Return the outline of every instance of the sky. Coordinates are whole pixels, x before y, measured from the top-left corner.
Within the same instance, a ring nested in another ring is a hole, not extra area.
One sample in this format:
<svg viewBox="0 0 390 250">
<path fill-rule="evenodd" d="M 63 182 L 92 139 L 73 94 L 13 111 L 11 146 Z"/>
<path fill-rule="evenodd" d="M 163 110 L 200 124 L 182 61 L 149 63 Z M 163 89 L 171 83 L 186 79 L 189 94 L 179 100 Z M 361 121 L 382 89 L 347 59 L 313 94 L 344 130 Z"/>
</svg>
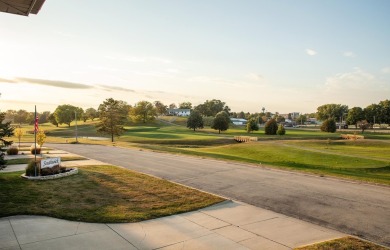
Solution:
<svg viewBox="0 0 390 250">
<path fill-rule="evenodd" d="M 390 0 L 329 0 L 323 1 L 291 0 L 167 0 L 117 0 L 111 1 L 81 0 L 46 0 L 38 15 L 22 16 L 0 13 L 0 111 L 22 109 L 33 111 L 36 104 L 38 112 L 53 111 L 59 105 L 68 104 L 84 108 L 97 108 L 107 97 L 122 100 L 132 105 L 143 100 L 153 102 L 158 100 L 167 105 L 171 103 L 191 102 L 194 106 L 212 99 L 218 99 L 226 103 L 233 111 L 260 112 L 263 106 L 269 112 L 288 113 L 292 112 L 309 113 L 316 112 L 318 106 L 331 103 L 362 107 L 390 98 Z"/>
</svg>

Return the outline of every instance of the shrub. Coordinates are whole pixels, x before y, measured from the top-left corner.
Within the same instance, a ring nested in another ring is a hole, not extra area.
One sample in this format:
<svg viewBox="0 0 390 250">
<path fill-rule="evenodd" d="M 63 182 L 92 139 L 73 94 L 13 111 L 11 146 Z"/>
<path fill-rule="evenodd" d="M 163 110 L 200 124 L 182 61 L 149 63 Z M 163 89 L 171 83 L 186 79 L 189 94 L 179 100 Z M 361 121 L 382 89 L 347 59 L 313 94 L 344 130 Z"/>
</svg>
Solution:
<svg viewBox="0 0 390 250">
<path fill-rule="evenodd" d="M 249 133 L 253 131 L 258 131 L 259 129 L 258 122 L 257 124 L 257 119 L 253 118 L 251 118 L 248 122 L 246 127 L 246 131 Z"/>
<path fill-rule="evenodd" d="M 281 123 L 278 128 L 277 133 L 279 135 L 285 135 L 286 131 L 283 125 Z"/>
<path fill-rule="evenodd" d="M 36 147 L 38 148 L 34 149 L 36 148 L 32 148 L 30 152 L 31 152 L 31 154 L 40 154 L 41 152 L 41 148 Z M 36 150 L 36 153 L 35 152 Z"/>
<path fill-rule="evenodd" d="M 33 160 L 29 162 L 26 168 L 26 176 L 35 176 L 35 168 L 36 166 L 37 174 L 38 176 L 39 172 L 39 167 L 40 161 L 36 160 L 38 161 Z"/>
<path fill-rule="evenodd" d="M 59 165 L 55 165 L 57 166 L 54 166 L 50 168 L 45 168 L 41 169 L 41 175 L 44 176 L 48 175 L 52 175 L 60 173 L 61 169 Z"/>
<path fill-rule="evenodd" d="M 276 120 L 274 119 L 270 119 L 265 125 L 265 134 L 270 135 L 276 135 L 277 129 L 278 131 L 278 126 Z"/>
<path fill-rule="evenodd" d="M 11 147 L 9 147 L 6 152 L 7 152 L 8 155 L 17 155 L 18 153 L 18 148 L 13 146 Z"/>
<path fill-rule="evenodd" d="M 325 120 L 321 126 L 320 130 L 324 132 L 328 132 L 332 133 L 336 132 L 336 123 L 334 119 L 330 118 L 330 119 Z"/>
<path fill-rule="evenodd" d="M 36 154 L 40 154 L 41 153 L 41 149 L 39 145 L 37 143 L 36 145 L 32 144 L 30 147 L 30 150 L 31 154 L 35 154 L 35 150 L 36 152 Z"/>
</svg>

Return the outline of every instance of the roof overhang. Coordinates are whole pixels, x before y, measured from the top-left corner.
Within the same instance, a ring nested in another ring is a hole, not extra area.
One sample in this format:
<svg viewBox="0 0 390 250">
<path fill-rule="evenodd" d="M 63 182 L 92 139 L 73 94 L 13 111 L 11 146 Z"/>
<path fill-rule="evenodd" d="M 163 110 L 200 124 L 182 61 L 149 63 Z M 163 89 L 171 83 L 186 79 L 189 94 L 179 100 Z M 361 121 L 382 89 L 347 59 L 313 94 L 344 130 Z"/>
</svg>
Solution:
<svg viewBox="0 0 390 250">
<path fill-rule="evenodd" d="M 38 14 L 45 1 L 46 0 L 0 0 L 0 12 L 2 12 L 20 15 L 27 16 L 30 14 Z"/>
</svg>

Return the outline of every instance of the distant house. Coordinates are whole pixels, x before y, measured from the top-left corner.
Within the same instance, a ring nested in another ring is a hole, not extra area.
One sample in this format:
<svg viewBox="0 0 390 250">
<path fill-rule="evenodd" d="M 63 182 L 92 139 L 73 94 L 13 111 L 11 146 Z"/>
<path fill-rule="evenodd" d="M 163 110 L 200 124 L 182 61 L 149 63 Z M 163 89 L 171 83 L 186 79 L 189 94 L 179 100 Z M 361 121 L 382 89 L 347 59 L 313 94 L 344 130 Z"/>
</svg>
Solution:
<svg viewBox="0 0 390 250">
<path fill-rule="evenodd" d="M 230 118 L 231 122 L 235 125 L 245 125 L 247 124 L 247 120 L 246 119 L 234 118 Z"/>
<path fill-rule="evenodd" d="M 189 116 L 191 112 L 191 109 L 168 109 L 168 115 L 177 116 Z"/>
</svg>

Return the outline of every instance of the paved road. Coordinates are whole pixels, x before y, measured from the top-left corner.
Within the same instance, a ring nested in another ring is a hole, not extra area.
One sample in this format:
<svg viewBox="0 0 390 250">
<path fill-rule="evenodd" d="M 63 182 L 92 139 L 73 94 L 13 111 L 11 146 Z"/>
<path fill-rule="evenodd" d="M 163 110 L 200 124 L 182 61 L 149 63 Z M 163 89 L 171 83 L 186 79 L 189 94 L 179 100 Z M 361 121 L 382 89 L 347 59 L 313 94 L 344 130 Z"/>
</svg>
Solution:
<svg viewBox="0 0 390 250">
<path fill-rule="evenodd" d="M 243 164 L 191 157 L 137 150 L 95 145 L 55 144 L 53 147 L 126 168 L 156 176 L 244 202 L 290 216 L 344 232 L 362 237 L 390 247 L 390 188 L 381 186 L 369 185 L 284 171 L 270 169 Z"/>
</svg>

